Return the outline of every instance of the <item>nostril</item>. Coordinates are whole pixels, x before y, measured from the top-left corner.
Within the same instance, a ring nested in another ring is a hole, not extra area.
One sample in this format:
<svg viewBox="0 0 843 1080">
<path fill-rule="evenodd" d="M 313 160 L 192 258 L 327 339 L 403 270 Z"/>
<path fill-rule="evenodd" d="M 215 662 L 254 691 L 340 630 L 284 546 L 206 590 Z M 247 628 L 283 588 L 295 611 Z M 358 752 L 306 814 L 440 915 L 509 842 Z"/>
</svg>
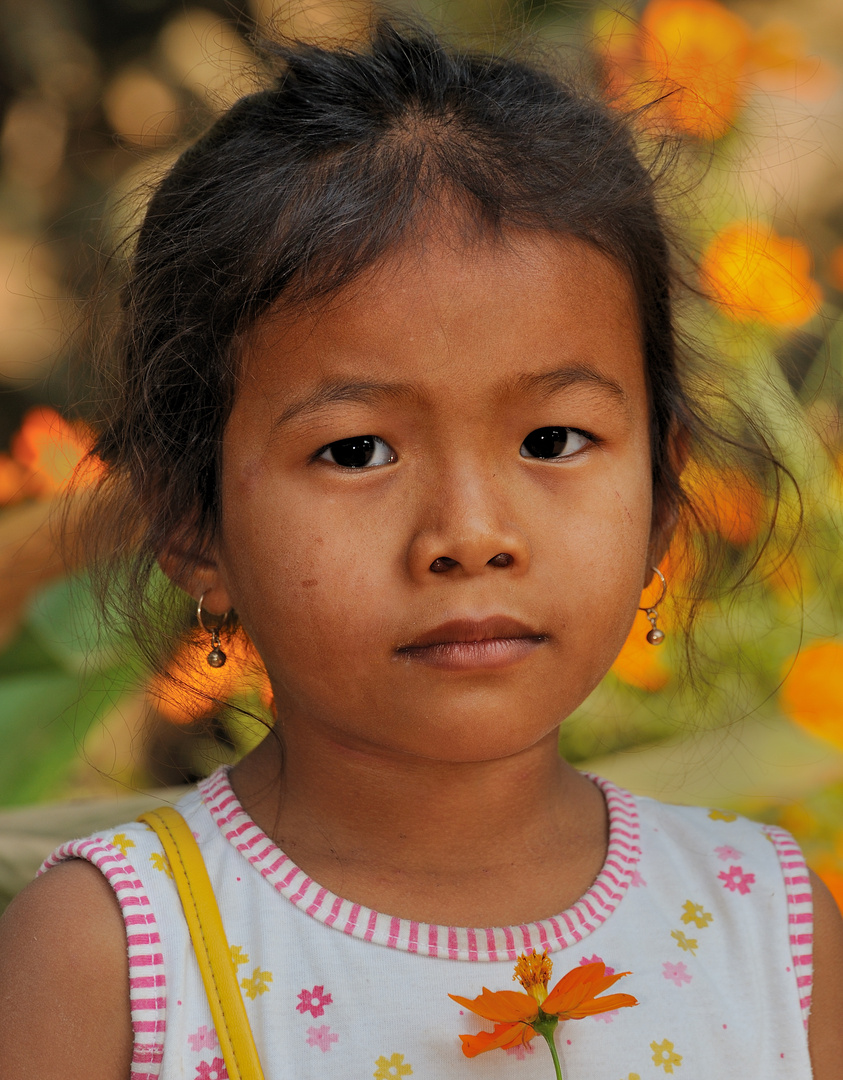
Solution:
<svg viewBox="0 0 843 1080">
<path fill-rule="evenodd" d="M 507 553 L 499 553 L 488 561 L 488 565 L 500 567 L 506 567 L 512 564 L 514 560 L 512 555 Z"/>
<path fill-rule="evenodd" d="M 442 573 L 457 565 L 456 560 L 446 557 L 439 557 L 432 562 L 429 568 L 433 573 Z"/>
</svg>

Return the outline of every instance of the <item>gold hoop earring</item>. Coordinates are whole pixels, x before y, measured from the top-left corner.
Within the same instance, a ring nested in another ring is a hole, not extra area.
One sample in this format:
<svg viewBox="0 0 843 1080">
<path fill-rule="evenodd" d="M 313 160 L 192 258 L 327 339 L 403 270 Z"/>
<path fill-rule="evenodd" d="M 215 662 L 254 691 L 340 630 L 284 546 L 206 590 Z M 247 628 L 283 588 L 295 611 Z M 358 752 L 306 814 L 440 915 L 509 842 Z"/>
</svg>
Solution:
<svg viewBox="0 0 843 1080">
<path fill-rule="evenodd" d="M 220 630 L 225 624 L 228 618 L 229 612 L 220 617 L 220 621 L 218 625 L 209 629 L 203 619 L 203 604 L 205 593 L 203 592 L 199 599 L 197 606 L 197 621 L 204 632 L 210 634 L 212 647 L 206 658 L 208 665 L 213 668 L 219 668 L 225 665 L 227 658 L 226 654 L 220 646 Z"/>
<path fill-rule="evenodd" d="M 660 596 L 650 607 L 639 607 L 639 610 L 644 612 L 650 623 L 651 627 L 646 636 L 646 640 L 652 645 L 659 645 L 665 640 L 665 633 L 657 626 L 658 612 L 658 607 L 663 601 L 666 595 L 667 589 L 667 585 L 666 580 L 662 572 L 656 567 L 652 567 L 653 572 L 657 575 L 661 583 L 662 589 Z"/>
</svg>

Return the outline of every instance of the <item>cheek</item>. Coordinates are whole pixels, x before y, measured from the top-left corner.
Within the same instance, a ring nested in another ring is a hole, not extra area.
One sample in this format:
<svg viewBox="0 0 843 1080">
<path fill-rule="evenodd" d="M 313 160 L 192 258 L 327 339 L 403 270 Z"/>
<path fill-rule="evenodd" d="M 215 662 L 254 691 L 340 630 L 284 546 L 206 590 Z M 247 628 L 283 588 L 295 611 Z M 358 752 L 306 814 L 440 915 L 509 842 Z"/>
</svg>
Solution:
<svg viewBox="0 0 843 1080">
<path fill-rule="evenodd" d="M 242 483 L 235 497 L 224 503 L 222 557 L 233 602 L 245 628 L 268 665 L 309 662 L 307 658 L 330 642 L 330 648 L 342 650 L 344 642 L 363 636 L 373 591 L 378 591 L 372 568 L 373 544 L 363 535 L 358 535 L 331 500 L 314 501 L 287 489 L 281 498 L 265 480 L 253 485 Z"/>
</svg>

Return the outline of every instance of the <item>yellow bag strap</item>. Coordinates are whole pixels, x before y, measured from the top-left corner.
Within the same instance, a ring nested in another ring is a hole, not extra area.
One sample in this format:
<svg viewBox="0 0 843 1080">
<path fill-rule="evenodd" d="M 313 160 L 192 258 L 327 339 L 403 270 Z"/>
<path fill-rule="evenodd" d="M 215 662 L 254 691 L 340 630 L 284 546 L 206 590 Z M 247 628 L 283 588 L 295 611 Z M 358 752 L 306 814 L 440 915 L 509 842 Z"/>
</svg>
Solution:
<svg viewBox="0 0 843 1080">
<path fill-rule="evenodd" d="M 138 820 L 148 825 L 160 838 L 173 873 L 206 991 L 229 1080 L 263 1080 L 263 1073 L 240 989 L 232 963 L 230 951 L 219 910 L 201 852 L 186 821 L 179 812 L 168 806 L 139 815 Z"/>
</svg>

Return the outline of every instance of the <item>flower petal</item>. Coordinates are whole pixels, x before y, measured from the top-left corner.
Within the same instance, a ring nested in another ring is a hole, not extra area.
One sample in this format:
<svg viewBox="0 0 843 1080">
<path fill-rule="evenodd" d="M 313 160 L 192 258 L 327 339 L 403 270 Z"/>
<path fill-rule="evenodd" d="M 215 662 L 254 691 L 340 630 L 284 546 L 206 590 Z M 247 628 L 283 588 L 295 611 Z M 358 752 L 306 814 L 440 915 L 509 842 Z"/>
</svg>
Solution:
<svg viewBox="0 0 843 1080">
<path fill-rule="evenodd" d="M 638 1001 L 634 996 L 626 994 L 614 994 L 604 998 L 592 999 L 571 1010 L 559 1015 L 561 1019 L 579 1019 L 584 1017 L 614 1010 L 624 1007 L 629 1007 L 637 1005 Z"/>
<path fill-rule="evenodd" d="M 447 995 L 453 1000 L 477 1015 L 494 1022 L 517 1023 L 529 1023 L 538 1016 L 538 1004 L 531 996 L 513 991 L 501 991 L 493 992 L 484 987 L 481 995 L 474 999 L 468 999 L 454 995 Z"/>
<path fill-rule="evenodd" d="M 566 973 L 549 994 L 542 1006 L 543 1012 L 563 1017 L 572 1017 L 585 1006 L 597 1005 L 580 1015 L 589 1015 L 610 1010 L 619 1006 L 603 1004 L 610 999 L 595 1000 L 596 996 L 604 991 L 630 972 L 624 972 L 609 976 L 605 976 L 605 964 L 600 962 L 580 966 Z M 630 995 L 619 995 L 625 997 Z"/>
<path fill-rule="evenodd" d="M 483 1031 L 475 1035 L 460 1034 L 464 1056 L 473 1057 L 484 1052 L 495 1049 L 507 1049 L 511 1047 L 527 1043 L 533 1038 L 535 1033 L 531 1027 L 522 1023 L 513 1024 L 497 1024 L 492 1033 Z"/>
</svg>

